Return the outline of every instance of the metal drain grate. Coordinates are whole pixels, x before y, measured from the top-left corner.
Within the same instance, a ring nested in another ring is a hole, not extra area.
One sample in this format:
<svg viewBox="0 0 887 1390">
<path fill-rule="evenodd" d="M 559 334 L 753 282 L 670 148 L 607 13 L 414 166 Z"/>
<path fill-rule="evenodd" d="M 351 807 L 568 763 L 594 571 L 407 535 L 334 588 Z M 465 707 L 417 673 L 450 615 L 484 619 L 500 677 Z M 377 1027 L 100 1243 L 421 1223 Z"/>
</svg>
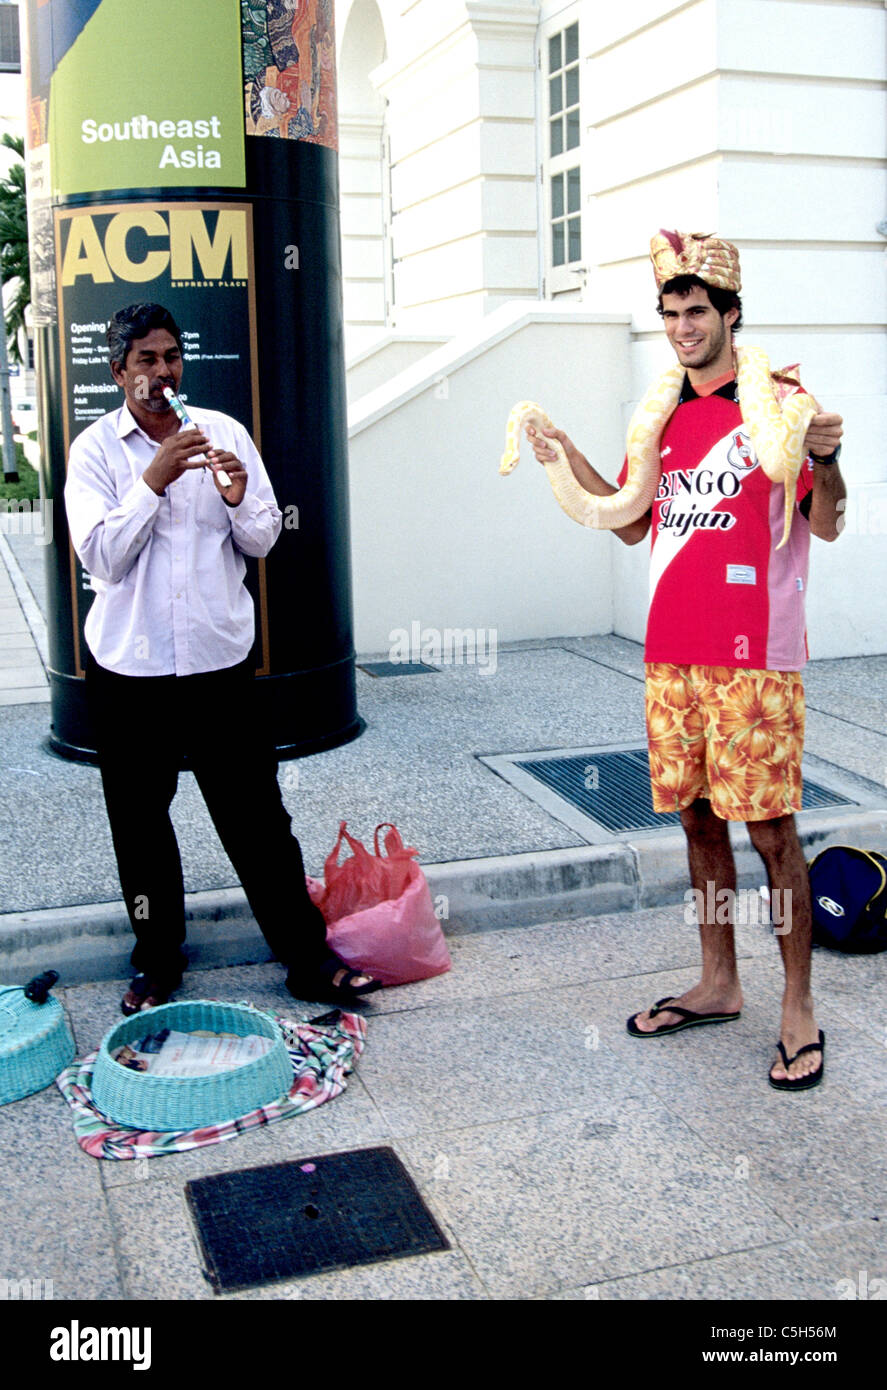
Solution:
<svg viewBox="0 0 887 1390">
<path fill-rule="evenodd" d="M 450 1248 L 410 1177 L 393 1150 L 383 1146 L 221 1174 L 188 1182 L 184 1190 L 197 1227 L 208 1280 L 216 1292 L 226 1292 L 342 1268 Z"/>
<path fill-rule="evenodd" d="M 440 673 L 440 668 L 421 662 L 370 662 L 368 663 L 358 663 L 358 668 L 373 677 L 386 677 L 432 673 Z"/>
<path fill-rule="evenodd" d="M 650 787 L 648 754 L 646 748 L 610 752 L 588 752 L 577 755 L 513 759 L 513 765 L 533 778 L 583 814 L 613 832 L 659 828 L 681 822 L 678 813 L 658 814 L 653 810 Z M 802 810 L 854 803 L 848 798 L 806 778 L 803 782 Z"/>
</svg>

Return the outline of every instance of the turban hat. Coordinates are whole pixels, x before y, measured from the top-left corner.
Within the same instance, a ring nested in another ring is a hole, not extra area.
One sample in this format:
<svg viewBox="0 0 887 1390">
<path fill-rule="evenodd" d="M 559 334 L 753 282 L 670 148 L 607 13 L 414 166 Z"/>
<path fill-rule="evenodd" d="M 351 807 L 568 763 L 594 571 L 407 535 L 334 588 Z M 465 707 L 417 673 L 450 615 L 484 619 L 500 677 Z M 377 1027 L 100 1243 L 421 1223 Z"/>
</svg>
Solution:
<svg viewBox="0 0 887 1390">
<path fill-rule="evenodd" d="M 741 285 L 738 250 L 734 245 L 711 234 L 670 232 L 662 230 L 651 239 L 650 247 L 657 287 L 660 291 L 664 282 L 681 275 L 696 275 L 706 283 L 722 289 L 739 292 Z"/>
</svg>

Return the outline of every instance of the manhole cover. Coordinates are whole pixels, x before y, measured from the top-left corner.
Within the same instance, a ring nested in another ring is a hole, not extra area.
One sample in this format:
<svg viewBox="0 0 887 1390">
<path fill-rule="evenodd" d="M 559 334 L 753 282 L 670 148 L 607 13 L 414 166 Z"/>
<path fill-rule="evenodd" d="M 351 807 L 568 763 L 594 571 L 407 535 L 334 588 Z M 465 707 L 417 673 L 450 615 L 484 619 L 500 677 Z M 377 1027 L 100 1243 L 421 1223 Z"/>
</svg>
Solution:
<svg viewBox="0 0 887 1390">
<path fill-rule="evenodd" d="M 208 1280 L 216 1292 L 226 1292 L 342 1268 L 450 1248 L 397 1155 L 389 1148 L 372 1148 L 227 1173 L 189 1181 L 184 1188 L 197 1228 Z"/>
<path fill-rule="evenodd" d="M 658 814 L 653 810 L 650 787 L 648 754 L 645 745 L 611 749 L 599 748 L 556 750 L 535 754 L 492 755 L 480 759 L 506 780 L 593 843 L 627 831 L 657 830 L 681 823 L 678 813 Z M 853 806 L 860 803 L 803 772 L 802 811 L 841 805 Z"/>
</svg>

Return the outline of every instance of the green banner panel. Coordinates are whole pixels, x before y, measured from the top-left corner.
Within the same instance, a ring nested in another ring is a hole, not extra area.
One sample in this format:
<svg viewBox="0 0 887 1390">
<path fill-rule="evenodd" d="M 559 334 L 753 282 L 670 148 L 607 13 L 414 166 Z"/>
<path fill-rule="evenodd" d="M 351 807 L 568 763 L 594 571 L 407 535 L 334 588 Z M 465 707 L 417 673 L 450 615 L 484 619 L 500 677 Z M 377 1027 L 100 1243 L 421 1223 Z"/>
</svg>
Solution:
<svg viewBox="0 0 887 1390">
<path fill-rule="evenodd" d="M 188 4 L 167 9 L 133 4 L 131 0 L 103 0 L 57 64 L 51 80 L 49 107 L 50 166 L 55 197 L 125 188 L 240 187 L 245 186 L 243 81 L 239 0 L 188 0 Z"/>
</svg>

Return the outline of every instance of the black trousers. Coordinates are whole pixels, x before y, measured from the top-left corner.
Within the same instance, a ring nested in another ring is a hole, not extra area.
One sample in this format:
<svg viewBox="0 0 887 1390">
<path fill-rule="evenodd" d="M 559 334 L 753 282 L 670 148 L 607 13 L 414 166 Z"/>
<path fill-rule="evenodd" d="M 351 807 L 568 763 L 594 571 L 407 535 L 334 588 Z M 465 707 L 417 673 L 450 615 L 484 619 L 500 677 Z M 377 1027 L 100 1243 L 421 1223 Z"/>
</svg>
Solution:
<svg viewBox="0 0 887 1390">
<path fill-rule="evenodd" d="M 185 940 L 184 887 L 179 849 L 169 814 L 183 754 L 187 756 L 223 846 L 232 863 L 268 945 L 279 960 L 308 977 L 327 956 L 325 919 L 308 897 L 301 851 L 277 785 L 275 750 L 261 726 L 256 708 L 254 676 L 250 661 L 226 669 L 189 676 L 136 677 L 119 675 L 100 667 L 90 655 L 85 673 L 107 809 L 124 899 L 137 942 L 130 958 L 133 968 L 170 989 L 176 986 L 187 959 L 182 950 Z"/>
</svg>

